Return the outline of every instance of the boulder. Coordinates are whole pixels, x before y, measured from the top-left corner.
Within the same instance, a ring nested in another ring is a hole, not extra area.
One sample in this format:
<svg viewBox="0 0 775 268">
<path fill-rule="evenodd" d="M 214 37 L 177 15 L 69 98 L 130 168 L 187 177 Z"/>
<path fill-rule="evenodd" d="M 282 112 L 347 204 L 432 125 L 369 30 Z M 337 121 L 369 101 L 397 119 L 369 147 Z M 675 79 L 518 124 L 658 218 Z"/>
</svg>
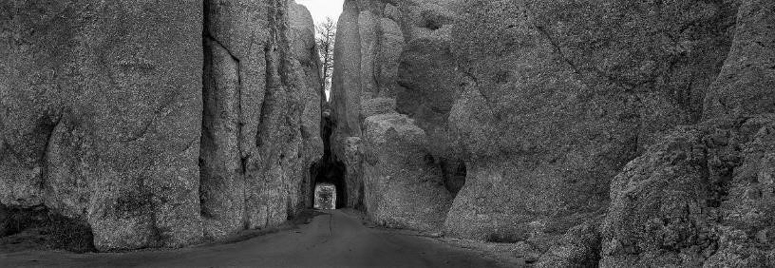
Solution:
<svg viewBox="0 0 775 268">
<path fill-rule="evenodd" d="M 395 228 L 406 228 L 427 231 L 437 231 L 441 228 L 452 201 L 452 195 L 444 186 L 441 174 L 441 170 L 434 160 L 424 149 L 427 139 L 423 130 L 414 125 L 414 121 L 405 115 L 393 114 L 384 114 L 368 117 L 365 122 L 364 145 L 368 155 L 363 165 L 364 202 L 368 216 L 378 224 Z"/>
</svg>

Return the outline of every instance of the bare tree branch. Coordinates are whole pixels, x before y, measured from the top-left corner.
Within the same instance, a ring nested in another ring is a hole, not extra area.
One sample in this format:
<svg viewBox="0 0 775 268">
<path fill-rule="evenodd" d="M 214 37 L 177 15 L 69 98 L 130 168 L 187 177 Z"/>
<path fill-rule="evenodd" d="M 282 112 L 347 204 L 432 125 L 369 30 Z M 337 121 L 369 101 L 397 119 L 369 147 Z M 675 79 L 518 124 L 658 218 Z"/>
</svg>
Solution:
<svg viewBox="0 0 775 268">
<path fill-rule="evenodd" d="M 330 17 L 326 17 L 326 21 L 322 22 L 316 26 L 316 43 L 322 65 L 321 66 L 321 85 L 326 91 L 330 90 L 332 74 L 333 70 L 335 37 L 336 33 L 336 24 Z"/>
</svg>

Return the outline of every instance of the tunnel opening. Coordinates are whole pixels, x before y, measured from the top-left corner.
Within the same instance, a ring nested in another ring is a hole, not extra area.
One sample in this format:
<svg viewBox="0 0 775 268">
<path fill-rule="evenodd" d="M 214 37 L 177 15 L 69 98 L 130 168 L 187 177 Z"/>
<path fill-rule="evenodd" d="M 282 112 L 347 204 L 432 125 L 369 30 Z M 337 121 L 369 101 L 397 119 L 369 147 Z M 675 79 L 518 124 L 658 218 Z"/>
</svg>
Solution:
<svg viewBox="0 0 775 268">
<path fill-rule="evenodd" d="M 347 200 L 345 180 L 346 170 L 344 164 L 339 161 L 333 161 L 325 158 L 312 166 L 310 171 L 313 179 L 312 186 L 313 188 L 311 192 L 312 194 L 311 199 L 316 201 L 316 195 L 318 185 L 331 185 L 334 187 L 335 199 L 335 209 L 344 208 L 347 204 L 346 200 Z"/>
<path fill-rule="evenodd" d="M 321 118 L 321 135 L 323 139 L 324 147 L 324 154 L 321 160 L 314 163 L 310 168 L 310 173 L 312 180 L 310 187 L 313 188 L 309 191 L 311 195 L 309 198 L 314 202 L 317 200 L 315 195 L 317 186 L 320 185 L 329 184 L 334 186 L 335 200 L 335 208 L 343 208 L 347 206 L 347 188 L 345 179 L 346 177 L 346 167 L 344 163 L 336 159 L 331 152 L 331 139 L 334 123 L 331 117 L 330 110 L 324 109 Z"/>
<path fill-rule="evenodd" d="M 328 183 L 319 183 L 315 186 L 314 201 L 314 208 L 317 209 L 328 209 L 328 210 L 336 208 L 336 193 L 337 193 L 335 185 Z"/>
</svg>

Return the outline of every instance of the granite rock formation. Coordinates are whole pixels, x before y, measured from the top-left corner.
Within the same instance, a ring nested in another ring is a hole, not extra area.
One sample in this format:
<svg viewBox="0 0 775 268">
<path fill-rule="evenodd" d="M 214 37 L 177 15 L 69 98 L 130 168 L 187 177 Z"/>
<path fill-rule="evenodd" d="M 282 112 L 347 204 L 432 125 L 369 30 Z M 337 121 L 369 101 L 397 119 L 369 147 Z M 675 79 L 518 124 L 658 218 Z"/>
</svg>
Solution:
<svg viewBox="0 0 775 268">
<path fill-rule="evenodd" d="M 405 183 L 415 174 L 387 180 L 388 170 L 415 171 L 417 163 L 384 162 L 386 156 L 401 159 L 429 156 L 428 167 L 454 200 L 445 219 L 446 235 L 493 241 L 548 241 L 538 265 L 568 267 L 602 264 L 609 267 L 636 265 L 690 265 L 742 266 L 771 259 L 766 188 L 750 185 L 754 181 L 766 181 L 767 128 L 772 108 L 772 4 L 766 1 L 574 1 L 348 1 L 339 26 L 344 28 L 337 58 L 346 57 L 335 73 L 333 108 L 337 131 L 331 141 L 335 156 L 348 160 L 347 170 L 361 170 L 347 181 L 367 184 L 364 198 L 367 214 L 383 223 L 403 221 L 403 215 L 386 213 L 372 204 L 402 204 L 404 212 L 422 208 L 403 195 L 423 188 Z M 416 139 L 396 139 L 390 147 L 375 139 L 395 130 L 398 136 L 415 126 L 424 132 L 426 143 Z M 402 226 L 416 228 L 434 220 Z M 415 148 L 395 154 L 391 148 Z M 394 119 L 410 117 L 397 126 Z M 399 188 L 397 192 L 370 190 Z"/>
<path fill-rule="evenodd" d="M 301 120 L 302 149 L 299 153 L 303 159 L 299 176 L 290 177 L 298 180 L 299 188 L 288 186 L 292 189 L 300 189 L 299 193 L 295 195 L 297 199 L 295 202 L 298 208 L 312 207 L 312 199 L 306 197 L 313 194 L 313 188 L 311 174 L 306 169 L 322 158 L 324 151 L 321 126 L 322 122 L 323 107 L 325 103 L 323 88 L 319 85 L 320 77 L 320 61 L 315 43 L 315 25 L 310 13 L 303 5 L 295 4 L 290 4 L 291 14 L 291 28 L 292 32 L 291 41 L 293 55 L 292 59 L 298 62 L 298 66 L 293 69 L 303 71 L 297 75 L 302 78 L 302 104 L 304 105 Z"/>
<path fill-rule="evenodd" d="M 7 1 L 0 4 L 0 168 L 0 203 L 11 208 L 45 207 L 51 213 L 63 215 L 90 227 L 97 250 L 132 249 L 151 247 L 180 247 L 208 239 L 219 239 L 246 228 L 262 228 L 281 223 L 306 203 L 305 167 L 322 152 L 317 124 L 320 116 L 320 89 L 313 84 L 316 55 L 311 54 L 312 35 L 309 15 L 295 7 L 291 13 L 285 0 L 256 2 L 244 1 L 167 1 L 163 2 L 103 1 L 58 2 L 54 1 Z M 291 50 L 291 38 L 300 39 L 298 54 Z M 290 15 L 305 17 L 293 20 L 295 29 L 291 30 Z"/>
<path fill-rule="evenodd" d="M 775 117 L 771 112 L 772 80 L 775 72 L 766 66 L 771 65 L 775 51 L 775 4 L 770 1 L 748 0 L 742 2 L 739 10 L 733 45 L 718 77 L 709 90 L 705 104 L 705 123 L 676 129 L 641 156 L 628 164 L 611 184 L 611 204 L 602 228 L 603 241 L 601 267 L 641 266 L 728 267 L 767 267 L 775 265 L 772 235 L 773 229 L 773 201 L 772 158 L 775 147 L 773 130 Z"/>
<path fill-rule="evenodd" d="M 219 239 L 244 229 L 264 228 L 282 223 L 299 207 L 302 182 L 306 174 L 304 165 L 310 162 L 306 157 L 315 155 L 308 142 L 303 141 L 302 130 L 310 134 L 309 123 L 303 126 L 301 118 L 319 112 L 305 110 L 307 101 L 318 105 L 319 100 L 304 98 L 305 93 L 319 94 L 311 85 L 308 79 L 311 56 L 309 49 L 310 39 L 294 45 L 304 47 L 305 52 L 299 50 L 300 59 L 294 60 L 289 34 L 309 38 L 309 26 L 300 25 L 293 31 L 290 21 L 310 22 L 309 15 L 291 3 L 290 13 L 287 1 L 278 0 L 261 3 L 246 1 L 210 1 L 205 6 L 205 37 L 204 110 L 202 144 L 202 184 L 200 195 L 202 202 L 202 216 L 205 223 L 205 234 L 208 238 Z M 289 16 L 294 14 L 300 17 L 290 20 Z M 308 65 L 303 67 L 302 60 Z"/>
<path fill-rule="evenodd" d="M 611 191 L 612 202 L 602 228 L 602 267 L 642 266 L 725 267 L 767 267 L 773 265 L 770 235 L 772 231 L 773 207 L 770 159 L 773 148 L 773 114 L 764 114 L 753 117 L 712 120 L 699 125 L 677 129 L 626 167 L 612 182 Z"/>
<path fill-rule="evenodd" d="M 365 124 L 364 144 L 368 146 L 366 150 L 369 156 L 363 165 L 364 203 L 366 210 L 376 223 L 393 228 L 409 228 L 427 231 L 437 231 L 441 229 L 452 199 L 451 193 L 443 187 L 444 183 L 442 179 L 440 166 L 436 163 L 433 156 L 425 153 L 427 138 L 425 132 L 414 124 L 413 120 L 404 115 L 395 113 L 376 115 L 367 118 Z"/>
<path fill-rule="evenodd" d="M 100 249 L 156 247 L 176 247 L 198 242 L 202 236 L 202 221 L 199 215 L 199 152 L 202 103 L 202 3 L 189 1 L 143 2 L 125 1 L 82 1 L 76 2 L 40 1 L 5 1 L 0 4 L 1 23 L 0 60 L 0 141 L 0 202 L 8 206 L 21 207 L 45 206 L 63 215 L 88 223 L 94 234 L 94 243 Z"/>
<path fill-rule="evenodd" d="M 714 80 L 729 45 L 730 5 L 719 2 L 701 4 L 697 1 L 673 1 L 668 4 L 609 1 L 465 1 L 462 7 L 460 22 L 453 30 L 453 53 L 466 77 L 463 92 L 456 101 L 449 118 L 451 126 L 461 137 L 468 174 L 465 186 L 457 196 L 448 218 L 447 232 L 478 239 L 522 240 L 532 233 L 562 233 L 585 217 L 601 214 L 607 208 L 609 181 L 654 138 L 675 125 L 693 123 L 702 111 L 696 104 L 703 99 L 702 91 Z"/>
<path fill-rule="evenodd" d="M 775 72 L 773 68 L 775 64 L 775 37 L 772 32 L 775 26 L 773 4 L 767 1 L 742 1 L 740 10 L 737 16 L 737 23 L 735 31 L 735 38 L 727 59 L 719 75 L 709 89 L 705 104 L 704 117 L 708 119 L 723 116 L 755 115 L 762 113 L 772 113 L 775 109 L 775 101 L 772 86 L 775 81 Z"/>
<path fill-rule="evenodd" d="M 243 230 L 277 225 L 313 202 L 314 183 L 327 182 L 336 186 L 338 207 L 358 208 L 381 225 L 430 231 L 442 230 L 448 236 L 497 242 L 518 242 L 538 267 L 627 266 L 736 267 L 775 266 L 773 194 L 775 136 L 775 2 L 764 0 L 688 0 L 660 1 L 574 0 L 346 0 L 338 26 L 331 103 L 323 102 L 310 12 L 287 0 L 122 2 L 17 1 L 0 3 L 0 233 L 9 233 L 7 215 L 19 211 L 55 213 L 91 230 L 98 250 L 185 246 L 204 240 L 219 240 Z"/>
<path fill-rule="evenodd" d="M 450 26 L 455 16 L 448 7 L 452 1 L 353 1 L 347 0 L 338 22 L 332 90 L 333 133 L 330 142 L 333 157 L 346 166 L 347 203 L 351 207 L 363 207 L 372 219 L 386 225 L 425 230 L 440 227 L 451 203 L 453 193 L 446 189 L 447 181 L 460 181 L 457 169 L 460 160 L 442 169 L 443 163 L 452 162 L 429 153 L 436 147 L 448 148 L 440 143 L 430 144 L 433 137 L 448 135 L 446 116 L 451 110 L 457 86 L 457 78 L 450 50 Z M 399 131 L 395 140 L 383 141 L 395 131 Z M 411 116 L 413 120 L 397 115 L 396 111 Z M 448 172 L 454 179 L 445 180 Z M 415 198 L 411 193 L 423 193 Z M 398 152 L 394 148 L 405 148 Z"/>
</svg>

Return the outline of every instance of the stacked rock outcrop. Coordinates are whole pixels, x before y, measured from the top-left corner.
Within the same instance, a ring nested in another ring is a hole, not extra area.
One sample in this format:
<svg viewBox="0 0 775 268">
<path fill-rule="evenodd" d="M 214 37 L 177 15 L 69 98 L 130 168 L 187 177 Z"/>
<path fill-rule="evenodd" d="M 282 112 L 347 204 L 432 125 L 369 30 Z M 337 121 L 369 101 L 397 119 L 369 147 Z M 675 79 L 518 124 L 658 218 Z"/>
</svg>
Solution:
<svg viewBox="0 0 775 268">
<path fill-rule="evenodd" d="M 547 236 L 557 238 L 554 245 L 544 245 L 540 263 L 546 267 L 602 264 L 608 267 L 635 265 L 743 266 L 771 259 L 768 217 L 767 156 L 772 150 L 766 142 L 772 107 L 772 5 L 766 1 L 704 1 L 688 0 L 664 2 L 590 1 L 348 1 L 340 25 L 350 37 L 338 46 L 340 56 L 349 57 L 335 73 L 340 82 L 334 84 L 334 108 L 339 133 L 331 140 L 340 158 L 352 157 L 347 169 L 360 170 L 348 183 L 365 183 L 365 204 L 399 204 L 388 214 L 383 207 L 366 213 L 383 222 L 402 221 L 401 212 L 421 210 L 431 204 L 446 209 L 445 201 L 414 202 L 403 194 L 423 188 L 404 183 L 426 181 L 420 175 L 405 175 L 400 179 L 384 179 L 394 173 L 379 170 L 417 170 L 415 161 L 400 168 L 400 164 L 383 160 L 393 148 L 412 147 L 397 159 L 426 155 L 426 170 L 447 189 L 454 201 L 444 219 L 447 235 L 493 241 L 546 241 Z M 426 139 L 394 139 L 396 143 L 388 148 L 375 141 L 401 136 L 415 125 Z M 423 229 L 423 223 L 414 222 L 403 227 Z M 357 150 L 342 145 L 356 138 Z M 406 123 L 388 124 L 407 115 Z M 395 44 L 402 44 L 400 53 L 394 53 Z"/>
<path fill-rule="evenodd" d="M 450 7 L 451 1 L 425 1 L 415 0 L 398 2 L 386 1 L 345 1 L 344 10 L 338 21 L 332 91 L 332 108 L 335 128 L 331 140 L 333 156 L 345 164 L 347 170 L 346 179 L 348 203 L 351 207 L 363 207 L 373 219 L 387 225 L 425 230 L 441 228 L 453 196 L 446 188 L 445 172 L 440 163 L 447 160 L 432 155 L 429 139 L 446 130 L 446 117 L 452 106 L 457 81 L 452 56 L 449 51 L 450 27 L 454 17 Z M 422 88 L 431 85 L 432 89 Z"/>
</svg>

